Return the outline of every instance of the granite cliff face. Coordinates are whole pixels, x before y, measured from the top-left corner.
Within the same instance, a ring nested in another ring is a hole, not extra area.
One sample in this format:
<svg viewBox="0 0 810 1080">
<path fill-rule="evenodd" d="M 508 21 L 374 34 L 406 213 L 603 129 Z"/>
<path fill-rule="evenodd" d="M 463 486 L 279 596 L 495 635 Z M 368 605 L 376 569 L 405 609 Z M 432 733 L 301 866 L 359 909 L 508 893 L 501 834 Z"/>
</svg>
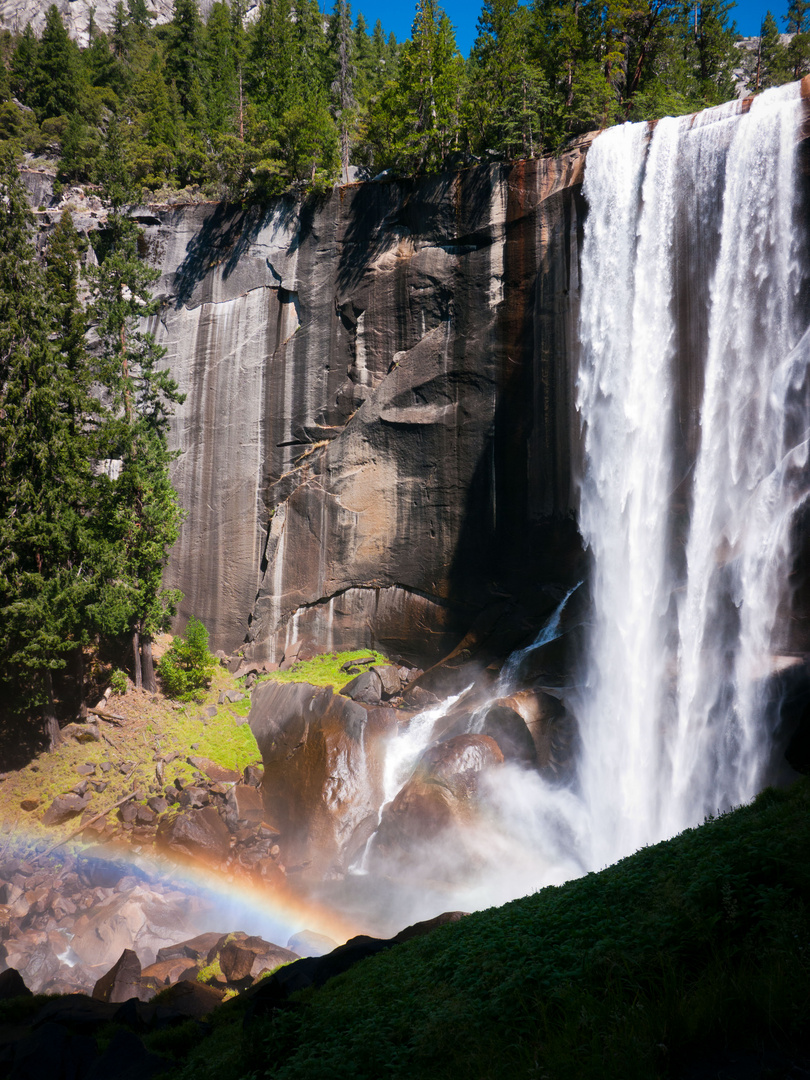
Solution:
<svg viewBox="0 0 810 1080">
<path fill-rule="evenodd" d="M 209 627 L 214 646 L 273 662 L 301 638 L 322 649 L 374 644 L 420 658 L 436 657 L 457 641 L 483 609 L 515 599 L 528 610 L 549 598 L 531 590 L 565 579 L 580 552 L 573 517 L 572 463 L 578 458 L 572 405 L 579 246 L 584 210 L 580 194 L 585 144 L 554 158 L 476 169 L 432 179 L 352 185 L 319 203 L 280 202 L 262 210 L 209 205 L 159 210 L 141 216 L 151 257 L 161 266 L 162 314 L 153 327 L 187 399 L 176 415 L 171 441 L 180 452 L 174 477 L 188 516 L 169 568 L 168 579 L 185 593 L 181 617 L 196 614 Z"/>
<path fill-rule="evenodd" d="M 98 0 L 94 3 L 89 0 L 54 0 L 69 35 L 83 47 L 87 46 L 91 12 L 95 25 L 108 34 L 113 27 L 117 0 Z M 40 36 L 44 27 L 46 14 L 52 0 L 0 0 L 0 26 L 19 34 L 30 22 L 36 35 Z M 173 0 L 146 0 L 146 7 L 156 24 L 168 23 L 172 19 Z M 248 20 L 254 18 L 258 10 L 258 3 L 248 3 L 245 15 Z M 213 0 L 201 0 L 199 7 L 204 19 L 210 10 Z"/>
</svg>

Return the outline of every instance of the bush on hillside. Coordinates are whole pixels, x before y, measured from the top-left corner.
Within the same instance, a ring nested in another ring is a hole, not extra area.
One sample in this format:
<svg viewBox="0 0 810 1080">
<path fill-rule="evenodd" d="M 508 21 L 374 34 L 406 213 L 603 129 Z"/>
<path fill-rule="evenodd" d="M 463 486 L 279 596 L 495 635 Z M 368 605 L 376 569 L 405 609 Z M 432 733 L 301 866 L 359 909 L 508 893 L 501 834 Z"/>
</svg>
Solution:
<svg viewBox="0 0 810 1080">
<path fill-rule="evenodd" d="M 208 649 L 208 631 L 198 619 L 193 617 L 189 620 L 185 637 L 177 637 L 159 662 L 158 671 L 164 691 L 168 696 L 183 700 L 190 700 L 197 692 L 208 688 L 217 662 Z"/>
</svg>

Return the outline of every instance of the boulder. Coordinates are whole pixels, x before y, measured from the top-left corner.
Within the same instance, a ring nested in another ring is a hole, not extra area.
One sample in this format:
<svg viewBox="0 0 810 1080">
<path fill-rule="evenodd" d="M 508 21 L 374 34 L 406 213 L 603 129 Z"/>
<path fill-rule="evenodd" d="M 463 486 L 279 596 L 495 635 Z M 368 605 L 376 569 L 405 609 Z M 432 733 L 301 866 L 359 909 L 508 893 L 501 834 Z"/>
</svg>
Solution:
<svg viewBox="0 0 810 1080">
<path fill-rule="evenodd" d="M 217 932 L 206 932 L 195 937 L 160 949 L 157 954 L 157 962 L 159 963 L 169 960 L 184 958 L 199 962 L 206 960 L 212 949 L 215 949 L 219 942 L 224 940 L 228 935 Z"/>
<path fill-rule="evenodd" d="M 247 765 L 244 771 L 244 784 L 258 788 L 261 783 L 263 775 L 263 767 L 255 765 Z"/>
<path fill-rule="evenodd" d="M 528 689 L 500 700 L 498 704 L 512 709 L 522 717 L 533 742 L 537 768 L 553 777 L 566 776 L 573 766 L 577 736 L 575 721 L 566 710 L 560 699 L 548 691 Z"/>
<path fill-rule="evenodd" d="M 493 738 L 498 745 L 506 760 L 529 766 L 536 764 L 537 758 L 536 748 L 530 732 L 522 716 L 510 706 L 500 703 L 494 703 L 487 711 L 480 731 Z"/>
<path fill-rule="evenodd" d="M 399 694 L 403 687 L 403 681 L 399 667 L 391 665 L 375 665 L 371 670 L 377 675 L 381 683 L 383 695 L 386 697 L 392 697 Z"/>
<path fill-rule="evenodd" d="M 19 972 L 13 968 L 8 968 L 0 974 L 0 1000 L 24 996 L 32 996 L 32 992 L 27 986 Z"/>
<path fill-rule="evenodd" d="M 382 679 L 375 668 L 361 673 L 342 688 L 341 693 L 355 701 L 373 705 L 380 704 L 383 690 Z"/>
<path fill-rule="evenodd" d="M 210 802 L 210 796 L 208 790 L 204 787 L 196 785 L 187 785 L 179 795 L 178 800 L 181 806 L 186 808 L 197 809 L 204 807 Z"/>
<path fill-rule="evenodd" d="M 257 788 L 243 784 L 236 784 L 226 794 L 223 816 L 225 823 L 232 832 L 244 826 L 257 826 L 261 824 L 264 814 L 264 807 L 261 795 Z"/>
<path fill-rule="evenodd" d="M 382 796 L 381 724 L 369 725 L 369 714 L 363 706 L 327 688 L 269 682 L 258 687 L 253 695 L 249 722 L 263 757 L 264 773 L 261 790 L 268 821 L 280 831 L 281 860 L 288 869 L 306 865 L 307 873 L 319 877 L 342 873 L 373 830 Z"/>
<path fill-rule="evenodd" d="M 141 970 L 141 983 L 147 986 L 152 986 L 156 991 L 185 979 L 192 979 L 196 978 L 197 964 L 190 961 L 188 957 L 178 957 L 159 961 Z"/>
<path fill-rule="evenodd" d="M 133 950 L 125 949 L 118 960 L 109 971 L 96 982 L 92 995 L 94 999 L 104 1002 L 123 1002 L 134 997 L 146 1002 L 154 996 L 155 991 L 141 983 L 141 963 Z"/>
<path fill-rule="evenodd" d="M 304 930 L 292 935 L 286 947 L 302 957 L 317 957 L 322 956 L 331 951 L 338 946 L 337 942 L 327 936 L 311 930 Z"/>
<path fill-rule="evenodd" d="M 46 826 L 60 825 L 82 813 L 90 802 L 90 795 L 79 796 L 72 793 L 56 796 L 43 816 L 42 821 Z"/>
<path fill-rule="evenodd" d="M 166 850 L 178 851 L 196 858 L 212 858 L 219 860 L 226 858 L 230 847 L 230 839 L 228 829 L 215 808 L 209 805 L 201 808 L 185 810 L 169 820 L 164 819 L 158 827 L 157 842 Z"/>
<path fill-rule="evenodd" d="M 225 782 L 237 782 L 241 780 L 242 776 L 240 771 L 227 768 L 216 763 L 208 759 L 194 756 L 187 757 L 188 763 L 214 781 Z"/>
<path fill-rule="evenodd" d="M 250 936 L 240 931 L 223 936 L 211 949 L 207 957 L 207 964 L 217 962 L 222 975 L 216 980 L 219 984 L 243 988 L 249 985 L 263 974 L 300 959 L 300 954 L 271 943 L 257 936 Z"/>
<path fill-rule="evenodd" d="M 101 735 L 97 725 L 90 723 L 71 723 L 60 729 L 60 735 L 64 741 L 73 741 L 79 743 L 88 743 L 101 741 Z"/>
<path fill-rule="evenodd" d="M 497 744 L 489 735 L 457 735 L 429 748 L 423 753 L 412 776 L 383 812 L 374 847 L 374 853 L 408 850 L 435 837 L 452 826 L 468 824 L 473 818 L 479 775 L 482 770 L 503 763 L 504 756 Z"/>
</svg>

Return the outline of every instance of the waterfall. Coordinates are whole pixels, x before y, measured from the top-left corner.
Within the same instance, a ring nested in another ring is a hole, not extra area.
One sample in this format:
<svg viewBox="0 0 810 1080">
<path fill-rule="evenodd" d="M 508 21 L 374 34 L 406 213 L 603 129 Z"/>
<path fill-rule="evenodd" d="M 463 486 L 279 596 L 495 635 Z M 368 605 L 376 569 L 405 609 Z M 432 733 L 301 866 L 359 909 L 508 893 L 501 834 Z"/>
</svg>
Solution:
<svg viewBox="0 0 810 1080">
<path fill-rule="evenodd" d="M 580 496 L 580 529 L 592 557 L 593 615 L 579 715 L 583 742 L 579 782 L 590 825 L 590 865 L 602 865 L 755 795 L 765 757 L 762 687 L 771 668 L 772 636 L 789 569 L 789 522 L 803 489 L 798 477 L 806 457 L 807 418 L 801 348 L 791 355 L 803 328 L 797 318 L 800 281 L 794 160 L 801 104 L 798 84 L 764 93 L 744 115 L 735 103 L 691 117 L 661 120 L 650 136 L 647 124 L 625 125 L 601 134 L 588 153 L 584 190 L 589 207 L 582 261 L 578 406 L 583 428 L 584 462 Z M 700 231 L 713 266 L 684 268 L 690 275 L 707 274 L 707 330 L 696 357 L 685 357 L 688 336 L 678 326 L 678 231 L 685 221 Z M 688 461 L 679 386 L 686 363 L 697 364 L 703 386 L 696 454 Z M 792 426 L 784 418 L 798 408 L 802 415 Z"/>
<path fill-rule="evenodd" d="M 786 635 L 798 516 L 810 510 L 810 341 L 804 224 L 796 152 L 804 107 L 796 84 L 764 93 L 745 112 L 739 101 L 692 116 L 611 128 L 594 140 L 586 160 L 584 194 L 589 206 L 582 251 L 577 406 L 583 428 L 579 526 L 591 558 L 591 615 L 580 669 L 566 687 L 562 702 L 580 725 L 575 779 L 564 783 L 513 759 L 479 777 L 480 813 L 473 832 L 460 828 L 419 846 L 418 862 L 375 863 L 376 832 L 351 870 L 370 896 L 392 873 L 413 912 L 424 918 L 448 902 L 442 869 L 472 852 L 468 876 L 452 884 L 453 904 L 466 908 L 484 906 L 600 867 L 753 797 L 763 784 L 774 719 L 774 673 L 791 647 Z M 531 667 L 531 654 L 561 636 L 565 607 L 582 582 L 565 595 L 530 645 L 509 657 L 488 697 L 474 696 L 456 719 L 469 734 L 484 731 L 490 708 L 515 692 Z M 456 703 L 455 697 L 414 717 L 385 743 L 384 804 L 391 803 L 436 735 L 436 721 Z"/>
</svg>

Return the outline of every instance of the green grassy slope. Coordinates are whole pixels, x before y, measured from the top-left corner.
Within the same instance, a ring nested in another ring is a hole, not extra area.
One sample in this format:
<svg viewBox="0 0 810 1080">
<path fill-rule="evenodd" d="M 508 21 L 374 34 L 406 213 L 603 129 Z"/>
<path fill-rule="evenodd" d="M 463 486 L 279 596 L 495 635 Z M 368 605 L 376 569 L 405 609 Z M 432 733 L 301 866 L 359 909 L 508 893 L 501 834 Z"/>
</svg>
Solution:
<svg viewBox="0 0 810 1080">
<path fill-rule="evenodd" d="M 797 1061 L 810 1046 L 810 784 L 802 780 L 788 792 L 766 792 L 753 804 L 643 851 L 604 871 L 467 918 L 362 963 L 317 991 L 304 991 L 293 1010 L 243 1024 L 243 1004 L 237 1002 L 220 1010 L 210 1035 L 186 1058 L 181 1077 L 359 1080 L 387 1078 L 618 1078 L 679 1076 L 687 1066 L 718 1050 L 777 1048 Z"/>
</svg>

